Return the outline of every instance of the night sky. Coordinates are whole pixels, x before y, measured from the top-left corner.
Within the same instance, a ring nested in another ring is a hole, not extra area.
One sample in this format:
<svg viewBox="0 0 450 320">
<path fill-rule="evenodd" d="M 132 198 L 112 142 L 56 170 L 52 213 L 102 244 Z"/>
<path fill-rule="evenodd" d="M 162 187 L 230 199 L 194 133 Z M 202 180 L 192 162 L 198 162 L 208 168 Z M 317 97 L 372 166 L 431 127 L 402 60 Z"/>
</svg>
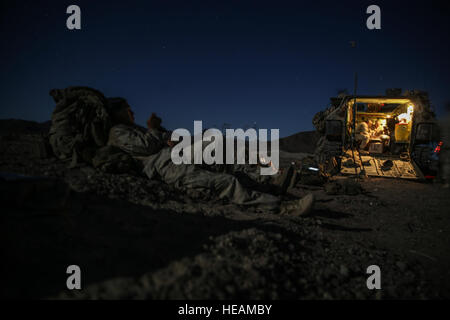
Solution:
<svg viewBox="0 0 450 320">
<path fill-rule="evenodd" d="M 224 122 L 235 128 L 256 125 L 261 128 L 279 128 L 281 137 L 312 128 L 311 120 L 314 114 L 328 105 L 329 99 L 341 89 L 353 90 L 353 76 L 356 69 L 359 75 L 358 94 L 384 94 L 386 88 L 421 89 L 428 90 L 437 114 L 443 114 L 445 101 L 450 101 L 450 9 L 448 2 L 420 1 L 215 1 L 77 1 L 1 1 L 0 37 L 1 41 L 1 105 L 0 118 L 16 118 L 39 121 L 49 120 L 55 103 L 48 94 L 50 89 L 78 85 L 90 86 L 100 90 L 108 97 L 119 96 L 126 98 L 134 110 L 137 122 L 143 125 L 152 111 L 163 117 L 163 125 L 169 129 L 186 128 L 193 131 L 193 120 L 204 120 L 204 127 L 221 127 Z M 66 9 L 71 3 L 81 6 L 82 30 L 66 29 Z M 366 8 L 372 4 L 380 5 L 382 29 L 371 31 L 366 28 Z M 349 41 L 356 41 L 357 47 L 352 49 Z"/>
</svg>

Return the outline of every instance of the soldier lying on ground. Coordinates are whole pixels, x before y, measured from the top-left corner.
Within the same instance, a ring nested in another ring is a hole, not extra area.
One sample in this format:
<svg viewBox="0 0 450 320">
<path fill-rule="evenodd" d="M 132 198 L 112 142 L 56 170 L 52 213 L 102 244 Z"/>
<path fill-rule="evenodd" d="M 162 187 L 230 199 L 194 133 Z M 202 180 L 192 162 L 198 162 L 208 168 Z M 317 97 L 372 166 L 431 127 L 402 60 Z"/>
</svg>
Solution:
<svg viewBox="0 0 450 320">
<path fill-rule="evenodd" d="M 314 202 L 313 195 L 309 194 L 302 199 L 292 202 L 281 202 L 279 197 L 270 194 L 247 189 L 240 183 L 236 177 L 230 174 L 213 172 L 206 170 L 199 165 L 187 164 L 175 165 L 171 158 L 171 149 L 173 143 L 170 139 L 170 133 L 161 127 L 161 120 L 154 115 L 148 120 L 148 131 L 135 124 L 132 110 L 124 99 L 114 104 L 110 111 L 115 124 L 111 129 L 109 134 L 108 145 L 117 147 L 143 162 L 144 172 L 150 179 L 158 178 L 168 184 L 172 185 L 181 190 L 191 189 L 200 190 L 210 190 L 221 199 L 227 199 L 233 203 L 246 206 L 253 206 L 270 211 L 301 215 L 310 211 Z M 292 178 L 286 173 L 281 184 L 288 185 L 284 182 Z"/>
</svg>

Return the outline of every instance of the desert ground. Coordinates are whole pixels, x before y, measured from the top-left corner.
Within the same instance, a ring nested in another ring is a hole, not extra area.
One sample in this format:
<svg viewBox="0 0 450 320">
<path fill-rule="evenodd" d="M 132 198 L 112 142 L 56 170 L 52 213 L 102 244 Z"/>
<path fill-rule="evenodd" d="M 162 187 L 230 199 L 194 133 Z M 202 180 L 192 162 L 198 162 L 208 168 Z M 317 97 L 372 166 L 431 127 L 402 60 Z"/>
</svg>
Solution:
<svg viewBox="0 0 450 320">
<path fill-rule="evenodd" d="M 313 211 L 305 216 L 279 215 L 247 209 L 215 199 L 213 195 L 180 192 L 170 186 L 139 174 L 107 174 L 87 166 L 71 168 L 48 152 L 43 142 L 49 125 L 17 120 L 2 120 L 0 134 L 0 163 L 2 193 L 1 230 L 3 241 L 1 294 L 3 298 L 63 299 L 450 299 L 450 192 L 437 183 L 377 178 L 358 179 L 337 175 L 324 185 L 299 184 L 289 189 L 285 199 L 294 199 L 313 192 L 316 199 Z M 294 140 L 281 142 L 283 165 L 313 151 L 313 133 L 297 134 Z M 70 291 L 66 289 L 66 267 L 74 264 L 80 266 L 82 274 L 82 290 Z M 379 265 L 381 272 L 381 290 L 368 290 L 366 268 L 371 265 Z M 27 180 L 17 179 L 17 174 L 37 177 Z M 338 192 L 330 192 L 330 185 L 341 186 Z"/>
</svg>

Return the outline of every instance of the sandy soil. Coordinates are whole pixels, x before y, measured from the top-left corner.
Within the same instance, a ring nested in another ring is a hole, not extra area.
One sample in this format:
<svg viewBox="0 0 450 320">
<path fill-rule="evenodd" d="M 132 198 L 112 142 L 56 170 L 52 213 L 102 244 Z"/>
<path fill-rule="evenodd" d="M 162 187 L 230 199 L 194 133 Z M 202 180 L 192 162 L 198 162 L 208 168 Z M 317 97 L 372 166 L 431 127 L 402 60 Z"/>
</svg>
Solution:
<svg viewBox="0 0 450 320">
<path fill-rule="evenodd" d="M 3 246 L 1 296 L 11 298 L 96 298 L 205 299 L 265 298 L 278 299 L 412 299 L 450 298 L 450 237 L 449 192 L 436 184 L 378 178 L 370 178 L 359 181 L 363 191 L 354 194 L 329 195 L 323 187 L 296 185 L 285 198 L 296 198 L 312 191 L 317 199 L 312 214 L 302 217 L 285 216 L 247 210 L 204 195 L 180 193 L 168 185 L 139 176 L 105 174 L 88 167 L 67 169 L 65 164 L 51 157 L 36 157 L 31 150 L 40 136 L 15 133 L 1 136 L 0 171 L 48 177 L 55 183 L 32 183 L 31 193 L 19 194 L 26 187 L 2 180 L 2 197 L 1 230 Z M 66 267 L 72 264 L 80 265 L 82 272 L 82 290 L 75 292 L 66 290 Z M 366 267 L 374 264 L 380 266 L 382 290 L 368 290 L 366 286 Z M 71 191 L 67 198 L 61 183 L 68 185 Z M 283 153 L 284 158 L 290 161 L 295 155 Z M 342 182 L 348 177 L 335 177 Z M 61 205 L 55 199 L 65 199 Z"/>
</svg>

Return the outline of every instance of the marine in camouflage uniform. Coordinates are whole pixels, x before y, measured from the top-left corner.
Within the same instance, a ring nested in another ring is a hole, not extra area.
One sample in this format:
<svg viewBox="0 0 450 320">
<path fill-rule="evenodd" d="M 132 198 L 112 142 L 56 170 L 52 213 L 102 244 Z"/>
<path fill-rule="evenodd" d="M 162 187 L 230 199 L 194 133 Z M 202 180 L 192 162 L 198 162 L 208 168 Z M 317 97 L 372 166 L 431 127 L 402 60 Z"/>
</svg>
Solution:
<svg viewBox="0 0 450 320">
<path fill-rule="evenodd" d="M 114 146 L 107 146 L 108 136 L 114 121 L 111 115 L 116 114 L 115 110 L 121 110 L 127 112 L 125 99 L 119 98 L 106 98 L 100 91 L 87 87 L 70 87 L 63 89 L 54 89 L 49 92 L 57 104 L 52 114 L 52 123 L 49 133 L 49 142 L 55 156 L 62 160 L 70 161 L 70 167 L 87 164 L 106 172 L 117 173 L 125 173 L 136 172 L 140 170 L 138 162 L 132 158 L 129 154 Z"/>
<path fill-rule="evenodd" d="M 57 104 L 52 116 L 52 124 L 49 135 L 49 140 L 55 154 L 58 158 L 72 160 L 71 166 L 86 163 L 105 171 L 115 173 L 124 173 L 143 169 L 145 174 L 150 178 L 158 177 L 165 182 L 183 190 L 190 189 L 211 191 L 219 197 L 240 205 L 248 205 L 262 207 L 267 210 L 276 210 L 289 208 L 289 212 L 305 213 L 312 207 L 313 201 L 312 194 L 299 201 L 280 207 L 280 199 L 272 194 L 249 189 L 243 186 L 236 176 L 245 175 L 256 185 L 261 186 L 260 182 L 267 178 L 259 176 L 257 166 L 244 165 L 224 166 L 219 165 L 204 167 L 197 165 L 175 165 L 171 159 L 171 148 L 170 133 L 161 126 L 161 119 L 153 114 L 148 121 L 148 130 L 134 124 L 134 114 L 124 98 L 105 98 L 102 93 L 94 89 L 86 87 L 71 87 L 64 89 L 54 89 L 50 93 Z M 289 181 L 288 177 L 284 180 Z"/>
<path fill-rule="evenodd" d="M 356 142 L 360 142 L 360 147 L 359 145 L 360 150 L 364 150 L 365 148 L 368 144 L 370 140 L 369 125 L 365 122 L 360 122 L 357 126 L 355 132 L 356 132 L 355 137 Z"/>
<path fill-rule="evenodd" d="M 111 128 L 109 136 L 108 145 L 117 147 L 142 161 L 144 165 L 144 172 L 150 179 L 159 178 L 163 181 L 181 190 L 194 189 L 199 191 L 206 190 L 211 191 L 221 199 L 227 199 L 233 203 L 240 205 L 253 206 L 271 211 L 285 211 L 291 213 L 304 214 L 311 209 L 313 202 L 313 196 L 309 195 L 299 201 L 280 206 L 280 198 L 273 195 L 245 188 L 234 175 L 206 170 L 199 165 L 187 164 L 175 165 L 171 158 L 171 148 L 173 144 L 170 140 L 170 133 L 160 126 L 161 120 L 154 115 L 148 121 L 149 131 L 137 126 L 135 126 L 131 110 L 126 112 L 117 110 L 113 118 L 122 118 L 121 123 Z M 241 171 L 237 167 L 235 171 Z"/>
</svg>

